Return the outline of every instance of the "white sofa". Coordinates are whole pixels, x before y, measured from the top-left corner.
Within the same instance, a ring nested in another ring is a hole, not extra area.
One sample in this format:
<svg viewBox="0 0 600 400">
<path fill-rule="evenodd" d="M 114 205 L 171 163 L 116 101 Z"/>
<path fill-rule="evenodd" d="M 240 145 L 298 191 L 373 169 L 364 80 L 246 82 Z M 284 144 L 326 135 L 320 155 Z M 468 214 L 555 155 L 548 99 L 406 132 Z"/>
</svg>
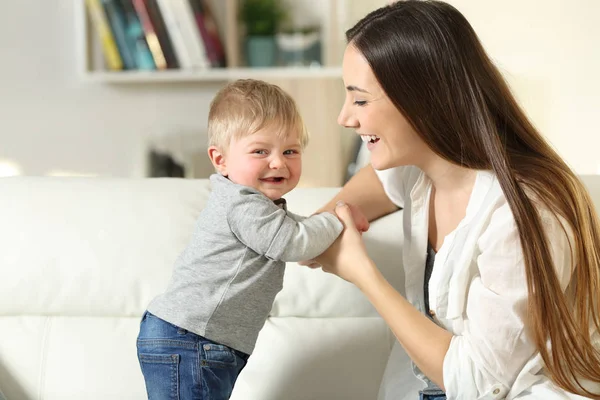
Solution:
<svg viewBox="0 0 600 400">
<path fill-rule="evenodd" d="M 90 178 L 2 178 L 0 184 L 0 388 L 9 400 L 127 399 L 133 400 L 146 398 L 143 380 L 137 360 L 135 343 L 140 317 L 150 299 L 164 288 L 170 276 L 174 260 L 186 243 L 198 214 L 204 205 L 209 189 L 206 180 L 153 179 L 141 180 Z M 416 399 L 414 391 L 402 386 L 401 374 L 410 373 L 405 357 L 398 357 L 383 377 L 393 338 L 383 321 L 356 288 L 337 277 L 296 265 L 288 265 L 284 286 L 260 335 L 255 352 L 238 380 L 232 400 L 365 400 L 376 399 L 382 378 L 390 383 L 380 395 L 395 387 L 397 399 Z M 400 211 L 375 222 L 365 237 L 371 254 L 393 285 L 402 289 Z M 298 189 L 286 196 L 292 211 L 308 215 L 333 196 L 338 189 Z M 600 177 L 586 177 L 596 201 L 600 200 Z"/>
<path fill-rule="evenodd" d="M 137 358 L 135 344 L 140 318 L 148 302 L 167 285 L 175 258 L 185 245 L 209 192 L 207 180 L 155 179 L 137 180 L 94 178 L 48 178 L 19 177 L 0 179 L 0 388 L 9 400 L 126 399 L 131 400 L 147 398 Z M 237 382 L 232 400 L 375 399 L 393 340 L 385 324 L 355 287 L 335 276 L 296 265 L 288 265 L 284 286 L 260 335 L 255 352 Z M 402 287 L 399 213 L 376 222 L 366 237 L 375 258 L 395 285 Z M 333 196 L 338 189 L 298 189 L 286 196 L 291 212 L 310 214 Z"/>
</svg>

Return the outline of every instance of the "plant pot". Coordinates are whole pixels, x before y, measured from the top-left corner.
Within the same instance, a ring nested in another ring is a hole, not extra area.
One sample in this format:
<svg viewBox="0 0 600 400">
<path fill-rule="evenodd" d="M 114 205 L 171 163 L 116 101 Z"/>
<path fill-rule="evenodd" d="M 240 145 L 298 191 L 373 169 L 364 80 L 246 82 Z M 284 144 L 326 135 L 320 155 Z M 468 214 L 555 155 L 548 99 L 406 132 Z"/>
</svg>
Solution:
<svg viewBox="0 0 600 400">
<path fill-rule="evenodd" d="M 313 32 L 307 33 L 297 32 L 295 33 L 283 33 L 277 34 L 277 41 L 279 56 L 282 65 L 289 66 L 321 66 L 321 42 L 319 32 Z"/>
<path fill-rule="evenodd" d="M 248 66 L 253 67 L 270 67 L 275 66 L 277 57 L 277 46 L 274 36 L 249 36 L 246 40 L 246 58 Z"/>
</svg>

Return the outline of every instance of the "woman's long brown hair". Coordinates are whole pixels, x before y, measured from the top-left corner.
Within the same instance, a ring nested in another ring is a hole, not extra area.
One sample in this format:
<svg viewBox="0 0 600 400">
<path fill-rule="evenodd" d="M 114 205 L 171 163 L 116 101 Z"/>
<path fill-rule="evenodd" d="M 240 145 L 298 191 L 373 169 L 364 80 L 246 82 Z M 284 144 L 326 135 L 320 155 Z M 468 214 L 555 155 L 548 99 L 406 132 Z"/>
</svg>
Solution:
<svg viewBox="0 0 600 400">
<path fill-rule="evenodd" d="M 488 57 L 472 27 L 460 12 L 450 5 L 439 1 L 405 0 L 376 10 L 365 17 L 346 33 L 348 41 L 364 55 L 380 84 L 392 101 L 432 150 L 445 159 L 468 168 L 494 170 L 516 221 L 524 257 L 528 288 L 528 327 L 552 380 L 564 390 L 600 400 L 600 393 L 591 393 L 582 386 L 582 379 L 600 382 L 600 353 L 592 343 L 590 327 L 600 330 L 600 237 L 599 220 L 588 192 L 574 173 L 534 127 L 518 104 L 501 74 Z M 546 235 L 532 195 L 565 223 L 564 229 L 571 239 L 573 273 L 567 292 L 563 292 L 551 256 L 549 239 Z"/>
</svg>

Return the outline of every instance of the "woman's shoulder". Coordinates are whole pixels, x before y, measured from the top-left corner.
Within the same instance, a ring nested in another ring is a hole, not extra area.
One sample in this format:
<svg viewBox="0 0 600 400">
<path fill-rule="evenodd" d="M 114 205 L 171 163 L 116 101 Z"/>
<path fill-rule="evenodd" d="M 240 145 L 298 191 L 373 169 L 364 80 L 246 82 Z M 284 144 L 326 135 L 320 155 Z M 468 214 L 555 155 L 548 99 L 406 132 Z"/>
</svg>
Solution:
<svg viewBox="0 0 600 400">
<path fill-rule="evenodd" d="M 491 186 L 494 190 L 495 194 L 489 198 L 487 202 L 484 201 L 487 211 L 487 219 L 488 231 L 500 228 L 504 231 L 517 231 L 517 223 L 511 206 L 506 196 L 502 190 L 497 179 L 493 178 L 495 180 Z M 553 210 L 543 201 L 532 190 L 527 187 L 523 187 L 526 195 L 537 215 L 546 234 L 551 235 L 558 234 L 562 236 L 565 232 L 566 221 Z"/>
<path fill-rule="evenodd" d="M 423 174 L 423 173 L 418 167 L 414 166 L 399 166 L 397 167 L 390 168 L 383 170 L 375 170 L 377 175 L 382 182 L 386 182 L 392 185 L 405 185 L 409 183 L 415 184 Z"/>
<path fill-rule="evenodd" d="M 515 215 L 504 193 L 500 192 L 488 206 L 487 212 L 483 222 L 484 226 L 478 240 L 478 247 L 482 253 L 492 253 L 501 258 L 506 258 L 512 255 L 514 260 L 522 260 L 522 241 Z M 571 272 L 573 233 L 564 219 L 551 210 L 534 192 L 525 187 L 525 192 L 538 216 L 542 228 L 560 281 L 563 288 L 568 284 Z M 499 186 L 497 182 L 493 184 Z"/>
<path fill-rule="evenodd" d="M 400 207 L 404 206 L 405 199 L 409 196 L 413 188 L 418 182 L 422 182 L 424 178 L 424 173 L 418 168 L 414 166 L 401 166 L 392 168 L 384 170 L 374 170 L 388 196 L 394 203 Z"/>
</svg>

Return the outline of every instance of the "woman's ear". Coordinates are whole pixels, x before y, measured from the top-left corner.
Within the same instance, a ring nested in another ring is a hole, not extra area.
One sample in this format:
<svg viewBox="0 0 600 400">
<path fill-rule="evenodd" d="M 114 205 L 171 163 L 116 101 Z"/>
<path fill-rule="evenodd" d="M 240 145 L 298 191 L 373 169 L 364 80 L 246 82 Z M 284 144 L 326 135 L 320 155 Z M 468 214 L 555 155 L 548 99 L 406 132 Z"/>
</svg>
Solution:
<svg viewBox="0 0 600 400">
<path fill-rule="evenodd" d="M 208 149 L 208 156 L 216 170 L 223 176 L 227 176 L 227 168 L 225 155 L 218 147 L 214 146 L 210 146 Z"/>
</svg>

